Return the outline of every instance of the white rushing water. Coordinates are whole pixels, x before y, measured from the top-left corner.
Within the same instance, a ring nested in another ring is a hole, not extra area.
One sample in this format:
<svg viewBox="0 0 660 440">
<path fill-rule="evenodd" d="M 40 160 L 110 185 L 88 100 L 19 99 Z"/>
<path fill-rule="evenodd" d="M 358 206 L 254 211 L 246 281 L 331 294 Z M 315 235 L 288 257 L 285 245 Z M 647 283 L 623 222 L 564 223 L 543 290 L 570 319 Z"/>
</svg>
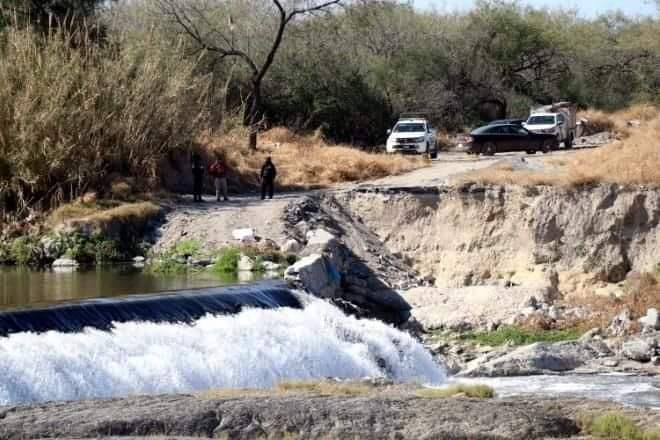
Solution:
<svg viewBox="0 0 660 440">
<path fill-rule="evenodd" d="M 516 396 L 528 394 L 536 394 L 548 396 L 577 396 L 591 399 L 612 401 L 626 405 L 650 408 L 656 410 L 660 410 L 660 389 L 655 385 L 656 379 L 652 377 L 621 374 L 602 374 L 598 375 L 548 375 L 517 377 L 487 378 L 463 378 L 453 379 L 442 386 L 455 383 L 484 384 L 493 387 L 499 397 Z"/>
<path fill-rule="evenodd" d="M 147 394 L 189 392 L 225 387 L 270 387 L 283 379 L 388 377 L 398 380 L 418 380 L 425 383 L 439 384 L 445 380 L 444 372 L 421 345 L 408 335 L 377 321 L 361 320 L 346 316 L 338 309 L 320 300 L 310 300 L 305 309 L 251 309 L 234 316 L 205 316 L 193 325 L 134 322 L 120 324 L 111 332 L 88 329 L 80 333 L 49 332 L 42 334 L 19 333 L 0 339 L 0 405 L 21 403 Z"/>
</svg>

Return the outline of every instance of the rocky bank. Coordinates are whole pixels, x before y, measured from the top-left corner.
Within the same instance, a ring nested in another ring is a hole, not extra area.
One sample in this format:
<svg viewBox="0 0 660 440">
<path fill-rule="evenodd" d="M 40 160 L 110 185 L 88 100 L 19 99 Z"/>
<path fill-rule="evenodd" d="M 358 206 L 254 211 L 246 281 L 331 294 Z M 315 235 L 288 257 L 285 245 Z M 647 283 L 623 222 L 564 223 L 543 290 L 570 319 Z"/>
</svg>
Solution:
<svg viewBox="0 0 660 440">
<path fill-rule="evenodd" d="M 412 391 L 389 386 L 368 396 L 333 396 L 247 392 L 241 397 L 214 398 L 212 392 L 207 396 L 186 395 L 139 397 L 0 408 L 0 437 L 6 440 L 21 440 L 41 438 L 155 437 L 162 436 L 169 438 L 280 439 L 357 438 L 388 439 L 523 440 L 554 438 L 575 439 L 580 438 L 579 416 L 616 410 L 624 412 L 646 427 L 660 425 L 660 412 L 625 409 L 613 404 L 575 399 L 554 399 L 538 397 L 484 400 L 464 398 L 433 399 L 416 397 Z"/>
</svg>

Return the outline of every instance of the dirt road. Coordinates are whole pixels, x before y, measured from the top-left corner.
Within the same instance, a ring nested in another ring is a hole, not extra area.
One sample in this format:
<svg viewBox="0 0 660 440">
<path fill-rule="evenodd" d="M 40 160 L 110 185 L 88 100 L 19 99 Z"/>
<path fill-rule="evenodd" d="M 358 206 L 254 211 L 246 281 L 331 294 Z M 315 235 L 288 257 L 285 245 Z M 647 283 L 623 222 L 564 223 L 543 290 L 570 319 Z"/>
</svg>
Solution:
<svg viewBox="0 0 660 440">
<path fill-rule="evenodd" d="M 255 194 L 235 196 L 228 202 L 217 202 L 212 198 L 206 198 L 204 203 L 198 205 L 187 199 L 184 203 L 173 206 L 158 234 L 157 242 L 154 248 L 156 252 L 167 250 L 180 240 L 189 239 L 200 241 L 206 249 L 214 249 L 232 242 L 232 230 L 242 228 L 254 228 L 259 236 L 269 238 L 281 244 L 286 239 L 280 219 L 283 210 L 289 203 L 306 195 L 311 192 L 294 192 L 276 195 L 275 199 L 263 201 Z M 449 178 L 467 172 L 484 168 L 501 161 L 524 159 L 527 163 L 540 164 L 544 155 L 528 156 L 518 153 L 507 153 L 489 157 L 468 155 L 464 153 L 443 153 L 428 167 L 398 176 L 392 176 L 367 182 L 338 185 L 337 189 L 348 189 L 355 186 L 394 186 L 398 187 L 417 186 L 436 186 L 447 182 Z M 566 152 L 556 152 L 552 154 L 566 154 Z"/>
</svg>

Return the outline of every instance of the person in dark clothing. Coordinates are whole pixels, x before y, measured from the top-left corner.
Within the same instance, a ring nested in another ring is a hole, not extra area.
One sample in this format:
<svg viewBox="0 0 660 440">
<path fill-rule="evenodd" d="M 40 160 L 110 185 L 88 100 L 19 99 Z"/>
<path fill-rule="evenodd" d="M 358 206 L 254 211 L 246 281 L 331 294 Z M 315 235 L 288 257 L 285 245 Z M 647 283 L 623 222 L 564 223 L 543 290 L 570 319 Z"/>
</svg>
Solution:
<svg viewBox="0 0 660 440">
<path fill-rule="evenodd" d="M 202 202 L 203 183 L 204 173 L 204 165 L 201 157 L 197 152 L 192 155 L 191 165 L 193 178 L 193 197 L 195 202 Z"/>
<path fill-rule="evenodd" d="M 261 200 L 265 199 L 266 195 L 268 194 L 269 199 L 273 199 L 274 189 L 274 183 L 277 173 L 276 167 L 272 162 L 271 157 L 268 157 L 265 162 L 261 169 L 260 179 L 261 181 Z"/>
</svg>

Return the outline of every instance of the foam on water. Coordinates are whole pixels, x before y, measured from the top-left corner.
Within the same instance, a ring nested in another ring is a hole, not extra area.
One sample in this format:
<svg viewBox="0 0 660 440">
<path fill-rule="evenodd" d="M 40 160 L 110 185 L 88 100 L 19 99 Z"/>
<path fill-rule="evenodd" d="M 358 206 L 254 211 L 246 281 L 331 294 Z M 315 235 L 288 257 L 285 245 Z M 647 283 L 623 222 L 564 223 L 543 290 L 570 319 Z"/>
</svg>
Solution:
<svg viewBox="0 0 660 440">
<path fill-rule="evenodd" d="M 327 377 L 353 378 L 386 376 L 398 380 L 418 380 L 428 383 L 441 383 L 445 378 L 444 373 L 424 348 L 408 335 L 379 322 L 348 317 L 328 303 L 312 298 L 303 310 L 285 308 L 273 310 L 249 309 L 233 316 L 204 316 L 192 325 L 163 323 L 130 322 L 117 324 L 111 332 L 89 329 L 76 333 L 63 333 L 52 331 L 40 334 L 20 333 L 0 339 L 0 405 L 53 400 L 65 400 L 145 394 L 188 392 L 224 387 L 270 387 L 285 378 L 305 379 Z"/>
</svg>

